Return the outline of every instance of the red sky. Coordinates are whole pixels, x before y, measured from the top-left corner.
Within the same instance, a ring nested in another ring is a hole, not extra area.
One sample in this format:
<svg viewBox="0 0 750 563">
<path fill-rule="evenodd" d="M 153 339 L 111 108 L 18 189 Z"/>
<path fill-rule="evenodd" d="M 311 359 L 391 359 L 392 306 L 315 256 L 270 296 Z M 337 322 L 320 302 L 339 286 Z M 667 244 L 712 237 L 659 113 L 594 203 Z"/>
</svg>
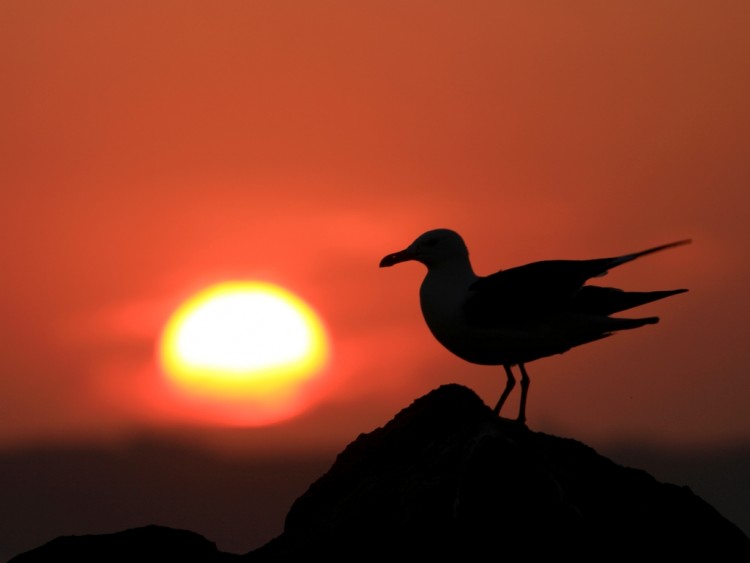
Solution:
<svg viewBox="0 0 750 563">
<path fill-rule="evenodd" d="M 533 364 L 529 414 L 531 426 L 587 438 L 638 436 L 671 443 L 746 440 L 750 435 L 747 329 L 748 301 L 750 67 L 748 29 L 750 10 L 744 2 L 628 2 L 557 4 L 478 2 L 180 2 L 31 2 L 3 4 L 0 67 L 5 84 L 0 93 L 3 275 L 0 279 L 3 374 L 0 380 L 0 444 L 99 437 L 188 422 L 153 394 L 155 338 L 172 309 L 193 291 L 225 279 L 258 279 L 279 283 L 300 295 L 319 311 L 331 333 L 333 354 L 319 408 L 334 405 L 348 421 L 344 427 L 312 409 L 303 425 L 309 442 L 343 443 L 441 383 L 459 381 L 493 402 L 502 386 L 502 370 L 464 364 L 435 343 L 421 320 L 416 294 L 423 270 L 417 264 L 381 271 L 377 261 L 431 227 L 451 227 L 465 235 L 478 274 L 539 259 L 603 257 L 691 236 L 694 245 L 646 259 L 611 273 L 606 283 L 632 289 L 690 288 L 691 292 L 641 310 L 663 316 L 661 324 Z M 296 442 L 297 425 L 290 424 L 278 443 Z"/>
<path fill-rule="evenodd" d="M 317 310 L 329 330 L 333 357 L 310 410 L 295 420 L 241 434 L 243 449 L 338 450 L 360 433 L 381 425 L 413 399 L 446 382 L 463 382 L 493 405 L 503 386 L 502 369 L 468 365 L 435 343 L 420 316 L 417 293 L 424 271 L 417 263 L 379 271 L 378 260 L 432 227 L 450 227 L 464 235 L 479 274 L 540 259 L 606 257 L 692 236 L 693 245 L 653 256 L 611 272 L 605 284 L 642 290 L 688 287 L 691 292 L 642 308 L 639 313 L 662 316 L 662 323 L 531 364 L 530 428 L 599 443 L 624 439 L 690 447 L 750 441 L 748 346 L 750 255 L 750 5 L 743 1 L 571 2 L 274 0 L 206 2 L 179 0 L 113 2 L 32 0 L 0 3 L 0 245 L 3 264 L 0 288 L 0 448 L 63 443 L 101 443 L 163 430 L 236 447 L 236 432 L 218 433 L 164 395 L 154 359 L 155 341 L 170 312 L 194 291 L 227 278 L 276 282 L 301 296 Z"/>
</svg>

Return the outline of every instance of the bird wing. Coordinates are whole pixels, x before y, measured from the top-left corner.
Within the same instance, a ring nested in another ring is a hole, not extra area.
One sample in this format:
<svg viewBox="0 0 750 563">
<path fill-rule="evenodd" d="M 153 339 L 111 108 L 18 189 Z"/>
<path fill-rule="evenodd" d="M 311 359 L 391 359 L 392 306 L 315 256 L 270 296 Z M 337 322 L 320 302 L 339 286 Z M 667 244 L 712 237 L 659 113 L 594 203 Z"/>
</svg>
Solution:
<svg viewBox="0 0 750 563">
<path fill-rule="evenodd" d="M 590 278 L 603 276 L 610 269 L 649 254 L 677 246 L 688 244 L 691 240 L 680 240 L 638 252 L 615 257 L 581 260 L 552 260 L 536 262 L 505 270 L 480 278 L 471 285 L 464 311 L 468 320 L 480 326 L 502 326 L 560 311 L 605 315 L 630 308 L 684 291 L 680 290 L 669 292 L 624 292 L 611 288 L 596 288 L 587 285 L 583 293 L 584 285 Z"/>
<path fill-rule="evenodd" d="M 483 326 L 503 324 L 564 308 L 590 277 L 604 275 L 614 259 L 595 259 L 593 260 L 556 260 L 537 262 L 501 271 L 479 279 L 471 285 L 469 295 L 465 304 L 465 313 L 470 321 Z"/>
<path fill-rule="evenodd" d="M 598 315 L 606 316 L 674 295 L 686 292 L 687 289 L 641 292 L 627 292 L 619 289 L 587 285 L 583 287 L 572 297 L 567 306 L 570 311 L 581 314 Z"/>
</svg>

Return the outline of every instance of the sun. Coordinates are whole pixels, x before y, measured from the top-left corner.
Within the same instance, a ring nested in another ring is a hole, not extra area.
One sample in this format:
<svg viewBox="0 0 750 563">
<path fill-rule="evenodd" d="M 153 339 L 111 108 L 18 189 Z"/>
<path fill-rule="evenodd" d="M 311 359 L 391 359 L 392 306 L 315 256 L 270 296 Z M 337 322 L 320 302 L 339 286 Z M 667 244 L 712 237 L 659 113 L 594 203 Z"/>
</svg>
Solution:
<svg viewBox="0 0 750 563">
<path fill-rule="evenodd" d="M 281 287 L 270 283 L 253 281 L 234 281 L 220 283 L 207 288 L 187 300 L 175 311 L 166 324 L 159 345 L 160 364 L 170 385 L 185 396 L 222 406 L 226 412 L 243 412 L 246 420 L 267 420 L 276 417 L 284 418 L 301 399 L 305 386 L 320 374 L 328 358 L 329 348 L 325 330 L 319 316 L 302 299 Z"/>
</svg>

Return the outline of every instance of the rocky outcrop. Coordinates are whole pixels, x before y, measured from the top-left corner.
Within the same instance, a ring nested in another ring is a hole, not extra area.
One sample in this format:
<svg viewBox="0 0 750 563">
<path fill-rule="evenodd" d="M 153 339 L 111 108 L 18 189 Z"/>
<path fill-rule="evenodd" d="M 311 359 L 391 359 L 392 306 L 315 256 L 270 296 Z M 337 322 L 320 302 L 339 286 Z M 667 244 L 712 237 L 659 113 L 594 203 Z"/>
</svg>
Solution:
<svg viewBox="0 0 750 563">
<path fill-rule="evenodd" d="M 548 556 L 588 561 L 665 556 L 674 559 L 701 556 L 723 561 L 750 561 L 750 538 L 688 488 L 659 482 L 644 471 L 618 465 L 580 442 L 535 432 L 515 422 L 498 418 L 472 391 L 457 385 L 446 385 L 415 401 L 381 428 L 360 436 L 338 455 L 334 465 L 292 505 L 282 534 L 261 548 L 244 555 L 221 554 L 212 543 L 194 533 L 152 526 L 109 535 L 64 537 L 15 558 L 14 563 L 69 560 L 84 561 L 234 561 L 263 562 L 317 560 L 340 561 L 442 560 L 479 561 Z"/>
<path fill-rule="evenodd" d="M 331 469 L 294 503 L 287 517 L 284 534 L 250 555 L 262 560 L 282 560 L 315 555 L 342 560 L 364 555 L 386 559 L 406 557 L 455 557 L 461 560 L 549 555 L 605 560 L 613 557 L 663 554 L 672 557 L 705 553 L 717 557 L 750 556 L 750 540 L 735 526 L 687 488 L 658 482 L 644 471 L 619 466 L 578 441 L 533 432 L 514 422 L 498 418 L 473 392 L 456 384 L 440 388 L 414 402 L 383 427 L 357 438 L 338 457 Z"/>
</svg>

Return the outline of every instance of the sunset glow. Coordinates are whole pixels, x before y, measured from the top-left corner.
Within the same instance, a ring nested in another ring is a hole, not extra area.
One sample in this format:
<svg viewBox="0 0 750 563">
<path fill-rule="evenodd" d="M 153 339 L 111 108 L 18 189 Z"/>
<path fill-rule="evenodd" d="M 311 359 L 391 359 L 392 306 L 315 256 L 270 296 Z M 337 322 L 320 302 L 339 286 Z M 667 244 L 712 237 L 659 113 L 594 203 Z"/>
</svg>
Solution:
<svg viewBox="0 0 750 563">
<path fill-rule="evenodd" d="M 166 0 L 124 2 L 42 0 L 0 3 L 1 254 L 0 299 L 0 472 L 5 476 L 0 514 L 0 562 L 61 535 L 103 533 L 151 522 L 197 530 L 223 549 L 244 554 L 280 533 L 290 504 L 311 482 L 297 469 L 301 459 L 322 459 L 321 476 L 337 453 L 434 389 L 449 384 L 465 385 L 492 408 L 508 383 L 503 367 L 474 365 L 449 352 L 432 334 L 421 311 L 420 290 L 426 267 L 414 261 L 384 272 L 378 262 L 429 229 L 448 228 L 462 234 L 478 277 L 539 261 L 612 257 L 687 238 L 694 244 L 619 268 L 590 284 L 636 291 L 685 288 L 688 293 L 646 305 L 622 317 L 661 317 L 660 323 L 532 362 L 527 423 L 531 430 L 578 440 L 603 453 L 631 445 L 660 468 L 685 470 L 676 482 L 707 492 L 691 475 L 709 475 L 709 462 L 695 471 L 678 461 L 720 451 L 727 474 L 717 471 L 717 496 L 732 501 L 749 536 L 750 387 L 748 338 L 750 255 L 750 2 L 666 1 L 501 2 L 253 1 L 189 2 Z M 268 460 L 271 481 L 214 461 L 220 459 Z M 503 411 L 516 417 L 520 399 L 519 380 Z M 275 495 L 269 482 L 291 487 Z"/>
<path fill-rule="evenodd" d="M 295 402 L 304 383 L 318 376 L 328 356 L 328 345 L 323 325 L 313 310 L 297 296 L 275 285 L 264 282 L 224 282 L 205 289 L 183 303 L 167 322 L 160 343 L 160 359 L 164 373 L 175 389 L 193 398 L 232 403 L 232 407 L 260 408 L 265 411 L 286 410 L 291 402 Z"/>
</svg>

